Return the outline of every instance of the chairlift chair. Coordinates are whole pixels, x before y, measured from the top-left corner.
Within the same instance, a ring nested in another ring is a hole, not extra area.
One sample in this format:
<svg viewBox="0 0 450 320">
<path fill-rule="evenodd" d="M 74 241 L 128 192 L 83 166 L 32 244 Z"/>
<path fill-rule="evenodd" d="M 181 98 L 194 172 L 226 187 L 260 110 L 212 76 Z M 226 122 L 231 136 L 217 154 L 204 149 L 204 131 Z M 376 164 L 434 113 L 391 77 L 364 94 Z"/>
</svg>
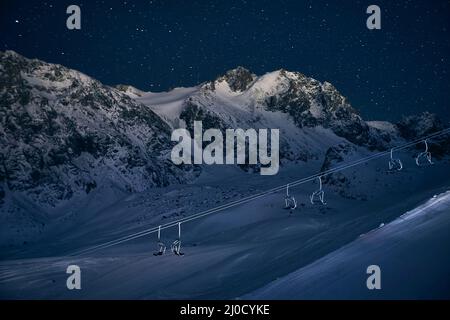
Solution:
<svg viewBox="0 0 450 320">
<path fill-rule="evenodd" d="M 390 152 L 389 169 L 389 170 L 393 171 L 395 170 L 399 171 L 402 170 L 403 166 L 403 165 L 400 159 L 396 158 L 393 158 L 393 147 Z"/>
<path fill-rule="evenodd" d="M 287 184 L 286 189 L 285 203 L 285 207 L 283 208 L 293 210 L 297 208 L 297 204 L 296 200 L 294 196 L 289 195 L 289 184 Z"/>
<path fill-rule="evenodd" d="M 415 160 L 417 166 L 421 166 L 424 165 L 423 160 L 426 160 L 429 164 L 433 164 L 431 156 L 431 152 L 428 151 L 428 146 L 427 139 L 424 140 L 425 146 L 425 151 L 422 152 L 418 154 Z"/>
<path fill-rule="evenodd" d="M 319 202 L 324 205 L 327 203 L 324 200 L 324 192 L 322 188 L 322 183 L 321 176 L 318 177 L 319 181 L 319 189 L 313 192 L 310 197 L 311 204 L 315 205 L 318 201 Z"/>
<path fill-rule="evenodd" d="M 161 233 L 161 226 L 159 226 L 158 229 L 158 244 L 157 242 L 158 247 L 158 251 L 155 253 L 153 254 L 156 256 L 163 255 L 165 253 L 166 249 L 166 245 L 162 242 L 160 237 Z"/>
<path fill-rule="evenodd" d="M 172 243 L 171 247 L 171 251 L 175 254 L 179 256 L 181 256 L 185 254 L 181 252 L 181 224 L 179 221 L 178 226 L 178 238 Z"/>
</svg>

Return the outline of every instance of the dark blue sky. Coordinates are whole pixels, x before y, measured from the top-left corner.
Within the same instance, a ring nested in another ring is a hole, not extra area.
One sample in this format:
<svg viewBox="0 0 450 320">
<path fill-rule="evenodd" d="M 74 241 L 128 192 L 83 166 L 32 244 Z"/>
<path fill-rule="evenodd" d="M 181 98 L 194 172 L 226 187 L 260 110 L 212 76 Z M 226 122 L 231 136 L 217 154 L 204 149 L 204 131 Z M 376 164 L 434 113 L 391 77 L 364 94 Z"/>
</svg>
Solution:
<svg viewBox="0 0 450 320">
<path fill-rule="evenodd" d="M 450 78 L 449 73 L 450 33 L 450 1 L 431 0 L 403 1 L 351 1 L 347 0 L 325 1 L 272 1 L 259 0 L 251 1 L 174 1 L 92 1 L 82 0 L 38 1 L 1 1 L 0 50 L 12 49 L 23 55 L 65 65 L 83 72 L 107 84 L 127 83 L 144 90 L 160 91 L 179 86 L 190 86 L 213 78 L 241 64 L 258 75 L 281 68 L 304 73 L 319 80 L 332 82 L 367 119 L 383 119 L 396 120 L 403 114 L 412 114 L 427 110 L 437 113 L 443 118 L 449 119 Z M 66 28 L 66 7 L 74 3 L 81 7 L 82 29 L 74 32 Z M 366 26 L 366 7 L 371 4 L 380 5 L 382 12 L 382 30 L 368 30 Z"/>
</svg>

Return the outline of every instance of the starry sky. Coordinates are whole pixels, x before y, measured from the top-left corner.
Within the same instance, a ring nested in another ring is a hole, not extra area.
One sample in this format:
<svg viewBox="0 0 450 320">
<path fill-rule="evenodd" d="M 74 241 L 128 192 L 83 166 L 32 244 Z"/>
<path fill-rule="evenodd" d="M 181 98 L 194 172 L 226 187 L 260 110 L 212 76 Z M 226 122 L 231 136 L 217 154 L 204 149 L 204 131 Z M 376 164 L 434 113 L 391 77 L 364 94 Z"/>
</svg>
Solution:
<svg viewBox="0 0 450 320">
<path fill-rule="evenodd" d="M 318 80 L 331 82 L 367 120 L 397 120 L 403 115 L 413 114 L 428 110 L 437 114 L 445 120 L 449 120 L 450 82 L 449 70 L 450 36 L 450 1 L 437 0 L 393 1 L 369 0 L 310 1 L 302 0 L 253 0 L 202 1 L 186 0 L 106 1 L 78 0 L 38 1 L 0 0 L 0 50 L 14 50 L 25 56 L 63 65 L 79 70 L 109 85 L 130 84 L 142 90 L 163 91 L 180 86 L 190 86 L 215 78 L 228 70 L 240 65 L 259 75 L 282 68 L 292 71 L 299 71 Z M 366 9 L 371 3 L 381 7 L 382 30 L 368 30 L 366 26 Z M 66 25 L 66 7 L 75 3 L 81 7 L 81 30 L 67 30 Z"/>
</svg>

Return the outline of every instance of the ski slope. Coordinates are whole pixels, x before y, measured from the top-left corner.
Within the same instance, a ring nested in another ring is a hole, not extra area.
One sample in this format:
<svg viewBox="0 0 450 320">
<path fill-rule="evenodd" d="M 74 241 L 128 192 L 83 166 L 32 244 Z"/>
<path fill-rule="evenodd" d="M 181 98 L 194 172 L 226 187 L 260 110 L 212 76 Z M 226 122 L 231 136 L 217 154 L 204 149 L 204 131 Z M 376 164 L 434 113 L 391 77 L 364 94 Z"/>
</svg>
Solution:
<svg viewBox="0 0 450 320">
<path fill-rule="evenodd" d="M 387 166 L 384 158 L 364 167 L 363 171 L 352 169 L 347 174 L 356 178 L 362 174 L 364 183 L 354 182 L 359 191 L 372 195 L 366 200 L 344 198 L 324 185 L 328 206 L 313 206 L 308 203 L 309 194 L 316 187 L 313 183 L 290 189 L 299 202 L 299 209 L 292 215 L 282 208 L 283 194 L 272 194 L 258 201 L 242 205 L 182 226 L 182 258 L 169 253 L 158 258 L 152 255 L 157 250 L 155 234 L 86 255 L 70 256 L 74 251 L 128 234 L 137 228 L 136 218 L 143 214 L 143 203 L 155 206 L 146 208 L 149 219 L 145 222 L 157 226 L 157 207 L 161 207 L 162 200 L 169 202 L 184 198 L 194 211 L 194 199 L 201 203 L 206 199 L 212 201 L 243 192 L 254 193 L 258 190 L 270 187 L 270 183 L 278 184 L 293 175 L 301 176 L 316 171 L 313 167 L 309 171 L 295 167 L 286 170 L 274 179 L 239 172 L 225 173 L 220 170 L 207 174 L 215 177 L 216 185 L 207 178 L 187 187 L 153 191 L 119 200 L 116 204 L 94 214 L 64 228 L 59 228 L 38 243 L 24 248 L 20 251 L 5 251 L 0 264 L 0 297 L 4 299 L 76 299 L 233 299 L 241 297 L 306 266 L 353 241 L 381 224 L 393 221 L 403 213 L 419 205 L 437 193 L 448 190 L 450 178 L 447 162 L 440 162 L 430 167 L 413 167 L 413 158 L 406 162 L 407 168 L 400 174 L 382 173 L 375 168 Z M 65 288 L 66 269 L 69 264 L 78 264 L 82 271 L 82 291 L 70 291 Z M 168 246 L 175 239 L 177 230 L 173 228 L 162 233 L 162 239 Z M 164 206 L 161 211 L 167 213 L 169 206 Z M 162 193 L 163 198 L 150 192 Z M 182 208 L 182 202 L 173 206 Z"/>
<path fill-rule="evenodd" d="M 361 235 L 359 239 L 303 268 L 279 279 L 243 297 L 249 299 L 407 299 L 450 299 L 450 235 L 448 231 L 450 227 L 450 191 L 434 197 L 422 205 L 406 213 L 392 222 L 366 234 Z M 366 267 L 374 264 L 381 267 L 381 290 L 368 290 L 366 286 Z"/>
</svg>

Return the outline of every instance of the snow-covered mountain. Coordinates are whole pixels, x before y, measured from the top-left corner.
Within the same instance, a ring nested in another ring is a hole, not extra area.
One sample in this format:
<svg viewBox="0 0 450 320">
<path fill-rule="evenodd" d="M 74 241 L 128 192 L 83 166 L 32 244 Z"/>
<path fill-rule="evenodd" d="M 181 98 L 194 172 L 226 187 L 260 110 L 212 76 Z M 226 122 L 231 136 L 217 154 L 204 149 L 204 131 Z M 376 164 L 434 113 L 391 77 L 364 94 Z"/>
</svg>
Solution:
<svg viewBox="0 0 450 320">
<path fill-rule="evenodd" d="M 307 161 L 311 159 L 319 159 L 329 152 L 329 149 L 339 144 L 349 147 L 360 147 L 370 150 L 384 150 L 407 139 L 413 139 L 442 129 L 443 125 L 435 115 L 425 113 L 419 116 L 409 116 L 396 125 L 386 121 L 365 121 L 340 92 L 331 84 L 327 82 L 322 83 L 297 72 L 278 70 L 258 77 L 243 67 L 238 67 L 213 80 L 191 88 L 177 88 L 168 92 L 155 93 L 151 92 L 134 94 L 128 87 L 124 87 L 124 92 L 137 101 L 146 105 L 162 118 L 173 128 L 184 127 L 192 131 L 194 120 L 202 120 L 204 128 L 245 128 L 280 128 L 280 157 L 282 161 Z"/>
<path fill-rule="evenodd" d="M 24 57 L 12 51 L 0 52 L 0 215 L 3 225 L 26 224 L 39 231 L 51 215 L 60 216 L 62 212 L 70 211 L 71 204 L 86 203 L 87 207 L 105 205 L 124 194 L 140 192 L 149 188 L 184 183 L 198 177 L 204 168 L 174 165 L 168 158 L 173 144 L 170 140 L 171 129 L 181 127 L 192 129 L 194 120 L 202 120 L 204 128 L 280 128 L 280 151 L 281 165 L 293 164 L 313 168 L 318 161 L 324 168 L 375 150 L 384 150 L 393 144 L 438 130 L 443 126 L 434 115 L 426 113 L 418 117 L 408 117 L 398 124 L 386 122 L 365 122 L 342 94 L 328 82 L 321 83 L 300 73 L 280 70 L 257 76 L 241 66 L 213 80 L 190 88 L 177 88 L 169 92 L 145 92 L 128 85 L 108 86 L 79 72 L 62 66 Z M 348 184 L 344 177 L 336 177 L 335 185 Z M 250 166 L 240 166 L 247 171 Z M 449 149 L 447 144 L 442 152 Z"/>
<path fill-rule="evenodd" d="M 202 120 L 205 128 L 277 128 L 281 129 L 280 154 L 282 161 L 306 161 L 320 158 L 338 144 L 353 145 L 370 149 L 386 149 L 393 140 L 415 138 L 443 127 L 434 115 L 425 114 L 420 117 L 409 117 L 397 125 L 386 122 L 365 122 L 342 94 L 328 82 L 321 83 L 300 73 L 281 70 L 271 72 L 259 77 L 242 67 L 231 70 L 216 79 L 192 88 L 178 88 L 168 92 L 155 93 L 142 91 L 129 85 L 119 85 L 115 88 L 109 87 L 81 73 L 62 66 L 25 58 L 12 51 L 0 52 L 1 108 L 1 149 L 2 165 L 0 169 L 0 201 L 4 202 L 9 193 L 26 192 L 27 198 L 34 202 L 55 207 L 59 201 L 70 199 L 76 194 L 87 194 L 100 185 L 113 184 L 127 191 L 141 191 L 149 187 L 166 185 L 185 181 L 187 174 L 182 168 L 173 165 L 167 157 L 172 145 L 170 141 L 170 128 L 182 127 L 192 130 L 194 120 Z"/>
<path fill-rule="evenodd" d="M 300 73 L 283 70 L 278 70 L 258 77 L 242 67 L 238 67 L 213 81 L 206 82 L 196 88 L 179 88 L 165 94 L 161 93 L 152 93 L 142 94 L 138 97 L 132 96 L 145 104 L 175 127 L 184 126 L 191 129 L 193 120 L 203 120 L 205 127 L 239 128 L 260 127 L 274 127 L 279 128 L 283 131 L 281 135 L 289 145 L 289 139 L 299 140 L 297 136 L 312 128 L 322 127 L 337 136 L 359 145 L 364 145 L 372 149 L 383 148 L 390 139 L 391 132 L 370 125 L 364 121 L 343 95 L 338 92 L 334 86 L 327 82 L 321 83 Z"/>
<path fill-rule="evenodd" d="M 58 65 L 27 59 L 12 51 L 0 52 L 0 136 L 0 204 L 8 200 L 29 201 L 45 208 L 56 207 L 62 202 L 91 193 L 94 189 L 113 187 L 127 192 L 140 191 L 150 187 L 167 185 L 184 181 L 186 176 L 182 169 L 173 165 L 168 156 L 170 152 L 170 128 L 151 110 L 117 89 L 107 86 L 77 71 Z"/>
</svg>

